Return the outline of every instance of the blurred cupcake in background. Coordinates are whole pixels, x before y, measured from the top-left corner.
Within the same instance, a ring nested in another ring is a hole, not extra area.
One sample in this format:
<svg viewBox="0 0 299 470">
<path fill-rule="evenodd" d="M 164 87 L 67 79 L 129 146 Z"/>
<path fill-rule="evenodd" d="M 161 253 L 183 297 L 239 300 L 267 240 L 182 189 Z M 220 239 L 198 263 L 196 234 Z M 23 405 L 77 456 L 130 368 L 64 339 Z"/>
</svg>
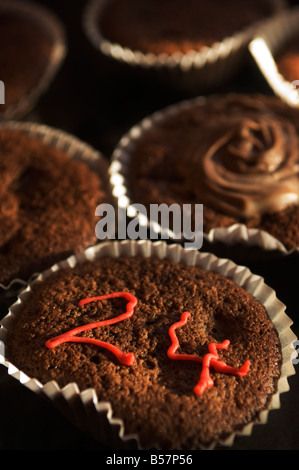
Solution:
<svg viewBox="0 0 299 470">
<path fill-rule="evenodd" d="M 197 91 L 215 86 L 231 75 L 241 64 L 246 54 L 246 49 L 256 26 L 262 21 L 281 11 L 284 7 L 284 2 L 267 0 L 247 2 L 233 0 L 226 2 L 215 0 L 208 2 L 193 0 L 160 0 L 134 0 L 129 2 L 121 0 L 92 0 L 88 6 L 85 17 L 85 24 L 87 33 L 94 45 L 103 53 L 123 63 L 150 71 L 158 72 L 159 76 L 166 79 L 177 87 Z"/>
<path fill-rule="evenodd" d="M 17 119 L 22 117 L 30 111 L 35 105 L 42 93 L 44 93 L 57 72 L 66 54 L 66 46 L 64 30 L 58 19 L 49 11 L 35 3 L 14 1 L 0 1 L 0 23 L 1 37 L 0 60 L 1 66 L 0 79 L 4 83 L 5 98 L 0 105 L 0 119 Z"/>
<path fill-rule="evenodd" d="M 289 105 L 295 107 L 299 107 L 299 96 L 298 92 L 299 80 L 299 35 L 298 30 L 299 12 L 299 8 L 295 7 L 287 10 L 282 14 L 271 20 L 261 29 L 257 30 L 255 36 L 249 45 L 249 49 L 259 69 L 273 92 Z"/>
<path fill-rule="evenodd" d="M 74 137 L 59 130 L 38 124 L 30 123 L 6 122 L 0 125 L 0 172 L 2 182 L 0 192 L 0 222 L 1 226 L 0 245 L 0 280 L 1 292 L 8 294 L 15 285 L 21 283 L 26 284 L 34 274 L 48 267 L 61 258 L 81 251 L 97 242 L 95 231 L 95 209 L 98 204 L 110 201 L 107 172 L 108 164 L 101 154 Z"/>
</svg>

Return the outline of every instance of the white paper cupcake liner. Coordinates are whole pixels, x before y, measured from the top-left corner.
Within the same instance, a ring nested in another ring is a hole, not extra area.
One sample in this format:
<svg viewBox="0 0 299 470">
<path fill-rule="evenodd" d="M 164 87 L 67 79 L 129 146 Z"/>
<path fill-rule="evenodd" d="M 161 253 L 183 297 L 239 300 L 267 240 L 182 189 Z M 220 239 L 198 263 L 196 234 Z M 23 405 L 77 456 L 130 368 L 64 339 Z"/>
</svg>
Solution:
<svg viewBox="0 0 299 470">
<path fill-rule="evenodd" d="M 21 17 L 27 18 L 35 23 L 42 28 L 44 34 L 48 35 L 52 42 L 52 49 L 51 54 L 48 60 L 48 64 L 38 84 L 32 88 L 30 92 L 24 96 L 17 102 L 10 105 L 2 112 L 0 112 L 0 121 L 6 120 L 19 119 L 23 117 L 27 114 L 34 108 L 42 94 L 46 92 L 57 73 L 67 53 L 67 47 L 64 27 L 54 14 L 41 5 L 29 1 L 7 0 L 1 0 L 0 5 L 0 12 L 5 12 L 14 13 Z"/>
<path fill-rule="evenodd" d="M 213 88 L 221 84 L 239 70 L 246 58 L 249 43 L 253 36 L 256 29 L 262 25 L 263 21 L 251 26 L 224 39 L 220 42 L 216 42 L 210 47 L 205 47 L 198 51 L 192 51 L 186 54 L 178 52 L 171 55 L 146 53 L 128 48 L 110 41 L 102 35 L 98 25 L 98 19 L 109 0 L 90 0 L 84 13 L 83 23 L 87 36 L 95 48 L 105 55 L 123 64 L 153 73 L 167 83 L 183 91 L 197 92 Z M 277 3 L 284 6 L 284 1 Z"/>
<path fill-rule="evenodd" d="M 0 123 L 0 129 L 9 129 L 23 132 L 37 139 L 46 144 L 65 152 L 69 157 L 84 163 L 92 170 L 101 176 L 103 180 L 107 179 L 106 185 L 107 192 L 110 192 L 108 177 L 108 163 L 103 155 L 88 144 L 82 141 L 76 137 L 61 130 L 46 125 L 30 122 L 7 121 Z M 25 286 L 29 280 L 17 278 L 12 280 L 7 284 L 0 283 L 0 295 L 10 296 L 15 294 L 15 289 L 19 290 L 19 287 Z M 37 273 L 32 273 L 31 279 L 35 277 Z"/>
<path fill-rule="evenodd" d="M 299 92 L 295 85 L 284 77 L 279 71 L 275 61 L 275 54 L 283 49 L 283 47 L 290 39 L 298 34 L 299 8 L 297 7 L 285 12 L 266 24 L 262 29 L 257 31 L 255 36 L 249 44 L 249 50 L 254 60 L 266 81 L 274 93 L 289 105 L 293 107 L 299 107 Z"/>
<path fill-rule="evenodd" d="M 17 301 L 11 307 L 7 316 L 1 321 L 0 338 L 0 362 L 8 369 L 8 374 L 16 379 L 29 389 L 45 397 L 76 425 L 97 440 L 115 449 L 142 449 L 137 435 L 127 434 L 122 421 L 113 415 L 113 410 L 110 402 L 102 402 L 92 388 L 80 392 L 76 383 L 71 383 L 61 389 L 55 381 L 51 381 L 43 385 L 33 377 L 29 377 L 6 359 L 5 354 L 5 340 L 7 333 L 12 327 L 14 319 L 18 314 L 22 303 L 30 296 L 31 286 L 46 279 L 54 272 L 65 267 L 73 267 L 87 260 L 94 260 L 106 256 L 116 257 L 141 255 L 147 257 L 156 256 L 191 265 L 197 265 L 205 269 L 215 271 L 231 279 L 248 291 L 264 305 L 279 335 L 283 357 L 282 362 L 281 375 L 278 382 L 277 392 L 273 395 L 266 410 L 262 411 L 255 420 L 223 441 L 217 443 L 226 446 L 233 445 L 236 435 L 250 435 L 255 424 L 265 424 L 268 419 L 268 414 L 271 410 L 280 408 L 280 395 L 289 390 L 288 378 L 296 373 L 293 364 L 295 336 L 291 329 L 292 322 L 285 312 L 285 306 L 278 300 L 274 291 L 266 285 L 261 277 L 251 273 L 249 269 L 243 266 L 239 266 L 227 259 L 221 259 L 210 253 L 205 253 L 194 250 L 185 250 L 177 244 L 169 245 L 162 241 L 152 242 L 146 240 L 138 241 L 125 240 L 121 242 L 104 242 L 88 249 L 78 256 L 72 256 L 40 274 L 38 278 L 21 293 Z M 153 443 L 153 447 L 159 449 L 159 445 Z M 215 448 L 216 442 L 209 449 Z"/>
<path fill-rule="evenodd" d="M 121 139 L 112 154 L 109 172 L 111 191 L 120 208 L 127 211 L 128 216 L 138 219 L 140 226 L 150 228 L 152 234 L 155 234 L 155 239 L 160 236 L 164 239 L 174 240 L 175 235 L 169 228 L 153 222 L 146 216 L 138 212 L 133 205 L 138 203 L 142 204 L 142 201 L 136 201 L 132 199 L 128 177 L 130 171 L 131 157 L 131 153 L 139 139 L 148 131 L 160 122 L 180 113 L 181 111 L 191 109 L 195 106 L 203 104 L 207 101 L 205 97 L 196 97 L 198 98 L 188 99 L 159 111 L 147 117 L 130 129 Z M 241 243 L 247 246 L 256 246 L 268 252 L 272 251 L 276 251 L 281 254 L 286 255 L 299 250 L 299 247 L 294 249 L 289 249 L 279 240 L 264 230 L 256 228 L 248 228 L 245 224 L 237 223 L 225 228 L 216 227 L 212 229 L 207 233 L 203 233 L 203 239 L 211 243 L 222 242 L 231 246 L 237 243 Z"/>
</svg>

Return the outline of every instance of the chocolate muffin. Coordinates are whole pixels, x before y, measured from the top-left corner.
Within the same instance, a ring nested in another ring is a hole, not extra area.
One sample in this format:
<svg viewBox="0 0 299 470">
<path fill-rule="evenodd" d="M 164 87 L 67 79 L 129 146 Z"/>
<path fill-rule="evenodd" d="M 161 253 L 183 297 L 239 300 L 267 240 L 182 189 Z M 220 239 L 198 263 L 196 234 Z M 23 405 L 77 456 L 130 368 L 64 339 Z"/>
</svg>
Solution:
<svg viewBox="0 0 299 470">
<path fill-rule="evenodd" d="M 278 70 L 283 76 L 287 80 L 291 82 L 296 81 L 294 80 L 299 80 L 299 46 L 298 44 L 299 36 L 295 35 L 296 36 L 291 39 L 287 43 L 276 57 L 276 62 Z"/>
<path fill-rule="evenodd" d="M 110 0 L 107 4 L 99 20 L 99 27 L 103 36 L 111 42 L 120 44 L 121 46 L 147 53 L 160 54 L 164 53 L 171 54 L 178 52 L 187 53 L 192 50 L 200 50 L 204 47 L 211 45 L 245 29 L 270 16 L 280 8 L 283 2 L 278 1 L 258 0 L 243 2 L 236 0 L 225 2 L 221 0 L 204 1 L 194 0 L 129 0 Z"/>
<path fill-rule="evenodd" d="M 1 37 L 0 60 L 1 66 L 0 79 L 5 83 L 5 104 L 0 104 L 0 112 L 4 112 L 7 108 L 13 104 L 17 104 L 20 100 L 31 92 L 39 83 L 48 65 L 52 51 L 53 46 L 51 38 L 34 22 L 26 19 L 22 16 L 17 14 L 4 12 L 0 10 L 0 23 Z"/>
<path fill-rule="evenodd" d="M 151 204 L 191 204 L 194 209 L 194 204 L 203 204 L 203 228 L 205 233 L 216 227 L 228 227 L 240 222 L 250 228 L 258 228 L 271 234 L 289 249 L 299 246 L 299 229 L 298 225 L 299 209 L 298 149 L 299 115 L 298 110 L 290 108 L 276 97 L 237 95 L 220 95 L 201 100 L 195 100 L 164 113 L 158 118 L 152 120 L 152 125 L 142 130 L 138 138 L 132 139 L 128 151 L 130 158 L 125 178 L 130 202 L 144 204 L 149 212 Z"/>
<path fill-rule="evenodd" d="M 90 170 L 85 163 L 77 161 L 59 149 L 21 131 L 4 128 L 0 128 L 0 173 L 1 177 L 0 200 L 0 223 L 1 227 L 0 242 L 0 283 L 6 285 L 15 278 L 20 278 L 26 281 L 34 272 L 45 269 L 62 257 L 80 251 L 96 242 L 95 229 L 95 209 L 98 204 L 109 201 L 106 185 L 106 165 L 103 161 L 103 171 L 102 175 Z"/>
<path fill-rule="evenodd" d="M 99 259 L 85 262 L 74 267 L 64 267 L 42 280 L 33 284 L 30 292 L 23 301 L 10 327 L 5 343 L 6 358 L 20 370 L 44 384 L 54 379 L 60 387 L 75 382 L 81 391 L 93 386 L 100 401 L 111 402 L 114 417 L 123 420 L 126 434 L 137 434 L 144 448 L 157 445 L 163 449 L 193 449 L 201 445 L 206 446 L 227 436 L 256 419 L 261 411 L 267 409 L 271 396 L 276 392 L 281 370 L 282 357 L 279 336 L 267 312 L 260 302 L 233 281 L 218 273 L 157 257 L 129 256 L 112 257 L 107 255 Z M 218 358 L 209 356 L 213 343 L 216 343 Z M 211 368 L 198 362 L 209 357 Z M 207 381 L 203 378 L 204 370 L 207 374 Z M 119 350 L 109 349 L 109 345 Z"/>
</svg>

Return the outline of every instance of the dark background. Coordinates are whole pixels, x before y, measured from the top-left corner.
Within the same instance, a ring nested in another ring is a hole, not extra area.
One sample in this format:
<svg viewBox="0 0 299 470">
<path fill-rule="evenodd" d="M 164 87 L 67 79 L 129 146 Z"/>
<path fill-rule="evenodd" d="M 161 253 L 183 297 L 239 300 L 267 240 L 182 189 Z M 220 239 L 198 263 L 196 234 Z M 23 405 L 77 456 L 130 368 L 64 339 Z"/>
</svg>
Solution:
<svg viewBox="0 0 299 470">
<path fill-rule="evenodd" d="M 69 132 L 89 143 L 109 158 L 120 137 L 133 125 L 152 112 L 191 96 L 172 89 L 150 78 L 137 76 L 133 71 L 122 67 L 99 54 L 89 42 L 84 33 L 82 25 L 82 12 L 86 2 L 81 0 L 46 0 L 36 2 L 48 6 L 61 20 L 65 25 L 68 44 L 68 54 L 62 67 L 47 93 L 43 96 L 34 110 L 25 119 L 29 121 L 37 121 Z M 103 446 L 77 429 L 49 404 L 8 376 L 6 368 L 0 365 L 0 450 L 104 450 Z M 281 256 L 274 253 L 266 257 L 261 253 L 257 253 L 244 259 L 239 256 L 242 250 L 235 250 L 231 252 L 221 245 L 211 246 L 205 244 L 202 250 L 212 250 L 219 256 L 230 257 L 242 264 L 246 264 L 253 272 L 264 277 L 267 284 L 275 290 L 279 299 L 287 306 L 286 311 L 294 323 L 293 332 L 299 337 L 299 306 L 298 299 L 299 277 L 299 255 Z M 231 450 L 299 450 L 299 375 L 297 374 L 289 379 L 290 392 L 281 395 L 281 409 L 270 412 L 268 425 L 255 426 L 252 435 L 248 437 L 237 438 Z M 271 93 L 249 56 L 248 61 L 240 71 L 227 83 L 212 92 L 254 92 Z M 7 303 L 2 303 L 1 317 L 7 313 Z"/>
</svg>

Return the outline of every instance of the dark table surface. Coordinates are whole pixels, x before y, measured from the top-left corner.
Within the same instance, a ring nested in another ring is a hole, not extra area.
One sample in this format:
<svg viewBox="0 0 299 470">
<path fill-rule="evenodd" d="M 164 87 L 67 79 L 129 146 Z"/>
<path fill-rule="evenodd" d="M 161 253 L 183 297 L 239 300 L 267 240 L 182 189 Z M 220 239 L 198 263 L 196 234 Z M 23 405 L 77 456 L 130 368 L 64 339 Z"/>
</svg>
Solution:
<svg viewBox="0 0 299 470">
<path fill-rule="evenodd" d="M 24 120 L 40 122 L 69 132 L 89 143 L 102 152 L 108 159 L 121 136 L 133 125 L 149 114 L 168 105 L 190 97 L 186 94 L 174 90 L 151 79 L 137 77 L 132 71 L 123 68 L 103 57 L 90 45 L 83 31 L 81 17 L 85 2 L 81 0 L 47 0 L 38 2 L 47 5 L 58 15 L 65 25 L 68 39 L 68 54 L 62 67 L 47 93 L 43 96 L 36 107 Z M 0 366 L 0 450 L 105 450 L 101 443 L 92 439 L 75 427 L 47 402 L 7 375 L 6 367 Z M 281 396 L 281 408 L 270 413 L 267 425 L 255 426 L 251 437 L 238 437 L 230 450 L 299 450 L 299 373 L 289 379 L 290 391 Z M 240 259 L 236 250 L 231 252 L 221 245 L 211 246 L 205 244 L 202 250 L 209 250 L 222 257 L 230 257 L 241 264 L 245 264 L 255 273 L 265 278 L 266 283 L 276 291 L 278 297 L 286 306 L 286 312 L 293 319 L 293 332 L 299 337 L 299 304 L 298 297 L 299 275 L 299 255 L 281 256 L 275 254 L 265 257 L 263 255 Z M 252 92 L 271 93 L 250 58 L 248 62 L 236 75 L 232 80 L 213 92 Z M 1 303 L 1 318 L 6 314 L 8 305 L 6 301 Z"/>
</svg>

